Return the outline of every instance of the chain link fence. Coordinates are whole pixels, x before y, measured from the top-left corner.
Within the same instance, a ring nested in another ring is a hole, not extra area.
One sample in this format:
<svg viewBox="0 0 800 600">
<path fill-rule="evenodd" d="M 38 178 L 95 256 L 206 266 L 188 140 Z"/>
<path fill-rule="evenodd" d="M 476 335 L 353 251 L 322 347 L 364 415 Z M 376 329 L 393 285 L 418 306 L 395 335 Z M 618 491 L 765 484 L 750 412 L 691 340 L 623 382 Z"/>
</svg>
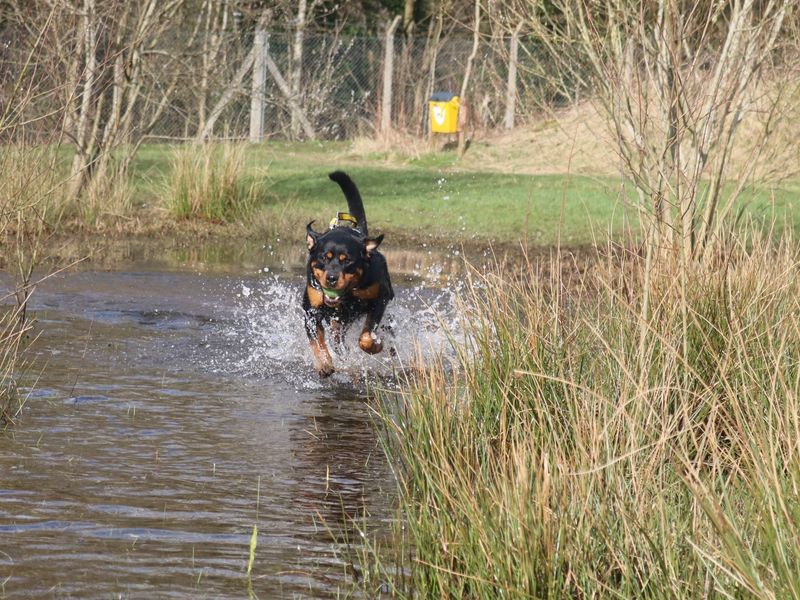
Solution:
<svg viewBox="0 0 800 600">
<path fill-rule="evenodd" d="M 293 60 L 293 36 L 283 33 L 268 33 L 265 51 L 292 92 L 288 96 L 271 72 L 267 73 L 263 92 L 253 89 L 249 76 L 235 88 L 235 96 L 221 113 L 213 128 L 213 135 L 230 138 L 249 137 L 253 94 L 263 94 L 263 139 L 300 139 L 307 137 L 298 124 L 292 102 L 306 118 L 319 139 L 339 140 L 376 135 L 381 118 L 386 39 L 374 37 L 348 37 L 331 34 L 306 35 L 303 40 L 301 65 Z M 427 132 L 427 102 L 432 92 L 446 91 L 458 94 L 472 47 L 472 39 L 459 38 L 440 41 L 435 49 L 429 39 L 397 37 L 392 58 L 391 125 L 393 129 L 422 136 Z M 236 68 L 246 54 L 246 48 L 254 43 L 250 41 L 228 40 L 219 65 L 203 78 L 203 56 L 197 56 L 183 65 L 187 70 L 168 107 L 149 132 L 149 137 L 159 139 L 184 139 L 196 137 L 203 129 L 208 113 L 228 88 Z M 501 45 L 481 43 L 474 63 L 472 80 L 469 91 L 478 125 L 485 128 L 500 127 L 505 106 L 508 66 L 508 43 Z M 520 68 L 518 111 L 525 112 L 524 98 L 530 86 L 524 84 L 526 69 Z"/>
<path fill-rule="evenodd" d="M 130 142 L 196 140 L 204 131 L 216 138 L 252 139 L 251 121 L 254 109 L 263 111 L 260 140 L 303 140 L 311 136 L 297 121 L 303 117 L 316 139 L 341 140 L 375 136 L 380 128 L 383 107 L 384 69 L 388 58 L 392 66 L 391 129 L 415 136 L 428 134 L 428 100 L 433 92 L 459 93 L 473 42 L 470 37 L 395 36 L 391 58 L 386 55 L 387 37 L 356 37 L 330 33 L 306 33 L 300 51 L 293 33 L 267 32 L 264 53 L 274 68 L 266 71 L 263 90 L 254 90 L 252 69 L 243 69 L 254 46 L 254 34 L 236 33 L 205 39 L 178 28 L 170 33 L 169 49 L 150 49 L 140 64 L 144 72 L 131 126 L 127 133 Z M 39 78 L 37 86 L 52 92 L 34 97 L 26 105 L 24 134 L 52 140 L 52 132 L 70 125 L 63 121 L 63 106 L 76 105 L 82 92 L 80 86 L 70 89 L 69 60 L 47 64 L 27 64 L 27 50 L 10 39 L 0 39 L 0 91 L 8 99 L 18 74 L 25 71 Z M 472 126 L 481 129 L 504 127 L 509 69 L 509 37 L 481 40 L 474 61 L 467 97 L 471 110 Z M 559 100 L 559 93 L 546 72 L 546 64 L 538 60 L 535 43 L 521 39 L 515 99 L 517 123 L 534 113 L 537 106 Z M 97 94 L 113 95 L 112 54 L 110 59 L 99 64 L 96 80 Z M 109 111 L 110 100 L 96 110 Z M 100 127 L 107 118 L 101 114 Z M 263 102 L 252 102 L 255 96 Z"/>
</svg>

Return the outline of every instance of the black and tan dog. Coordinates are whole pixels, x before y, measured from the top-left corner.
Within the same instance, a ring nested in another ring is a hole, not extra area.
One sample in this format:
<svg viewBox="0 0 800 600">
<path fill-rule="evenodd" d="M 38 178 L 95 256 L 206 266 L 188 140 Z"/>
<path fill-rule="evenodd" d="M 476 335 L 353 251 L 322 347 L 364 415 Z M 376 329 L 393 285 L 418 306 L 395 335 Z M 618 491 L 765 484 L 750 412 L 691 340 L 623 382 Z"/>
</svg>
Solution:
<svg viewBox="0 0 800 600">
<path fill-rule="evenodd" d="M 312 229 L 313 220 L 307 227 L 307 241 L 309 252 L 307 267 L 307 279 L 303 300 L 305 326 L 320 376 L 327 377 L 335 371 L 325 339 L 324 325 L 328 325 L 335 338 L 341 341 L 345 328 L 362 315 L 366 315 L 358 345 L 363 351 L 373 354 L 382 351 L 382 344 L 375 333 L 388 303 L 394 296 L 385 257 L 377 250 L 384 236 L 370 238 L 362 200 L 357 188 L 348 175 L 338 170 L 328 176 L 339 185 L 347 199 L 349 213 L 340 213 L 332 220 L 329 231 L 320 234 Z"/>
</svg>

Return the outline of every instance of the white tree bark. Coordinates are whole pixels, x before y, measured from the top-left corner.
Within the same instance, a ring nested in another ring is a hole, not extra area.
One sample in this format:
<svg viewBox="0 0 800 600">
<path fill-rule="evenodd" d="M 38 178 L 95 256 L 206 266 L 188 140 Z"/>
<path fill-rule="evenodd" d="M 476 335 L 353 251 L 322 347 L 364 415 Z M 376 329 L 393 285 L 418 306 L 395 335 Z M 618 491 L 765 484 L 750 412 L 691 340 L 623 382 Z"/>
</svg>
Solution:
<svg viewBox="0 0 800 600">
<path fill-rule="evenodd" d="M 292 67 L 290 81 L 290 88 L 291 94 L 294 100 L 299 103 L 302 79 L 303 53 L 307 14 L 307 0 L 298 0 L 298 8 L 292 54 Z M 291 117 L 291 135 L 294 140 L 298 138 L 302 126 L 296 112 L 292 110 Z"/>
<path fill-rule="evenodd" d="M 80 36 L 84 42 L 82 50 L 85 63 L 85 73 L 81 95 L 81 101 L 77 119 L 74 121 L 76 125 L 73 135 L 76 148 L 71 170 L 71 182 L 68 195 L 71 200 L 77 199 L 83 189 L 87 176 L 86 170 L 91 153 L 91 126 L 90 117 L 97 65 L 97 25 L 95 21 L 95 0 L 84 0 Z"/>
<path fill-rule="evenodd" d="M 394 35 L 397 27 L 401 20 L 401 16 L 397 15 L 393 20 L 388 28 L 386 33 L 382 90 L 382 101 L 380 131 L 384 134 L 388 133 L 391 129 L 392 90 L 393 76 L 394 52 Z"/>
<path fill-rule="evenodd" d="M 462 113 L 459 118 L 460 125 L 458 133 L 458 156 L 462 157 L 466 149 L 466 141 L 469 118 L 470 102 L 466 101 L 466 96 L 470 80 L 474 60 L 477 54 L 479 42 L 481 13 L 480 0 L 475 0 L 474 11 L 473 48 L 468 58 L 460 94 L 461 108 Z"/>
<path fill-rule="evenodd" d="M 506 129 L 510 130 L 514 128 L 515 122 L 515 113 L 517 89 L 517 71 L 519 40 L 519 34 L 523 25 L 521 21 L 514 30 L 510 41 L 508 74 L 505 103 L 504 125 Z"/>
</svg>

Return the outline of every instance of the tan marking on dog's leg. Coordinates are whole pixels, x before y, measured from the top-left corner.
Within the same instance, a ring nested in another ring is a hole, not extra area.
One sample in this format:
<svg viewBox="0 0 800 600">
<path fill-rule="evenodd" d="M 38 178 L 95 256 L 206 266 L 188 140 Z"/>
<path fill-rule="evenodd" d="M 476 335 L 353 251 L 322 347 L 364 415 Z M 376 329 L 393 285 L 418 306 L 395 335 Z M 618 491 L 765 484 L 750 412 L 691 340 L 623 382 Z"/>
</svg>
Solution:
<svg viewBox="0 0 800 600">
<path fill-rule="evenodd" d="M 341 323 L 337 320 L 331 320 L 330 325 L 330 332 L 332 336 L 333 343 L 337 345 L 341 344 L 343 341 L 344 332 L 344 328 Z"/>
<path fill-rule="evenodd" d="M 369 328 L 364 328 L 359 338 L 359 347 L 364 351 L 371 354 L 380 353 L 383 347 L 381 343 L 374 334 L 370 332 Z"/>
<path fill-rule="evenodd" d="M 326 344 L 324 334 L 324 330 L 318 326 L 317 331 L 316 339 L 310 341 L 310 345 L 315 358 L 318 373 L 322 377 L 328 377 L 335 371 L 330 353 Z"/>
</svg>

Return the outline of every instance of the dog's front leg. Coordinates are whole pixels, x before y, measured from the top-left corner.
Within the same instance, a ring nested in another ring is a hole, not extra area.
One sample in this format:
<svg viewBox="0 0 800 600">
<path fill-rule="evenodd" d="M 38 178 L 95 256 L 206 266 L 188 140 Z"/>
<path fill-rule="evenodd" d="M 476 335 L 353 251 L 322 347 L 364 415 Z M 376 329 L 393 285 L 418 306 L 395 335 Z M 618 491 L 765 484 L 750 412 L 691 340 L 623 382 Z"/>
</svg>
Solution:
<svg viewBox="0 0 800 600">
<path fill-rule="evenodd" d="M 378 354 L 383 348 L 382 342 L 377 337 L 376 330 L 381 321 L 387 305 L 391 298 L 383 294 L 376 300 L 374 305 L 366 317 L 359 340 L 359 347 L 364 351 L 371 354 Z"/>
<path fill-rule="evenodd" d="M 319 316 L 312 313 L 312 311 L 307 311 L 305 315 L 305 326 L 311 349 L 315 359 L 316 367 L 320 377 L 328 377 L 335 371 L 330 353 L 326 343 L 324 331 Z"/>
<path fill-rule="evenodd" d="M 341 321 L 336 318 L 332 318 L 330 322 L 330 332 L 332 340 L 333 345 L 337 350 L 341 348 L 344 339 L 345 327 L 343 326 Z"/>
</svg>

